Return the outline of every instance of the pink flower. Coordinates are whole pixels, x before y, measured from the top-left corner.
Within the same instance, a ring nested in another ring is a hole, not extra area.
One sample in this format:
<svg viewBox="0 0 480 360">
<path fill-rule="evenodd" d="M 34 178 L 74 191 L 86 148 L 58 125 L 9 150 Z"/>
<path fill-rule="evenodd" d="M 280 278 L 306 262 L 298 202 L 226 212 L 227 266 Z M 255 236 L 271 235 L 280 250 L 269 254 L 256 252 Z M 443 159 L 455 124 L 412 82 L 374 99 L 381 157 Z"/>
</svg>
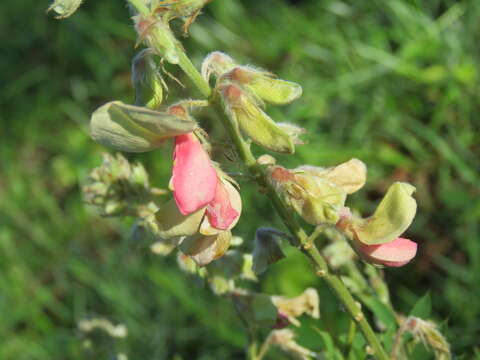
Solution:
<svg viewBox="0 0 480 360">
<path fill-rule="evenodd" d="M 227 185 L 221 182 L 220 181 L 216 188 L 215 196 L 213 200 L 209 203 L 206 210 L 206 214 L 208 218 L 209 223 L 215 228 L 219 229 L 224 230 L 230 229 L 232 224 L 239 216 L 239 212 L 233 208 L 231 197 L 237 195 L 238 197 L 238 192 L 229 192 L 226 187 L 227 186 L 234 187 L 230 184 Z"/>
<path fill-rule="evenodd" d="M 392 267 L 400 267 L 405 265 L 415 257 L 417 250 L 417 244 L 411 240 L 399 237 L 399 238 L 387 243 L 375 245 L 368 245 L 364 244 L 359 241 L 355 243 L 356 247 L 367 260 L 372 263 Z"/>
<path fill-rule="evenodd" d="M 217 186 L 219 182 L 215 168 L 213 167 L 209 156 L 193 133 L 175 136 L 175 147 L 173 157 L 174 162 L 173 166 L 171 183 L 173 187 L 174 198 L 179 210 L 183 215 L 187 215 L 196 211 L 210 203 L 215 197 L 217 193 Z"/>
</svg>

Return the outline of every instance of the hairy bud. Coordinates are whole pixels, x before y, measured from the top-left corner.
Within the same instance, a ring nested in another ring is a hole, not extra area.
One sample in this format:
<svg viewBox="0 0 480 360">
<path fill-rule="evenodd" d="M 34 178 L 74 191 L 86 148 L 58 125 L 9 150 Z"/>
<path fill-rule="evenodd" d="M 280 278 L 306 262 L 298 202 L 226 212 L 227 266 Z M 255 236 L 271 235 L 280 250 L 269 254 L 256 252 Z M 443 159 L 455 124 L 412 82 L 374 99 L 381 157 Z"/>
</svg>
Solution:
<svg viewBox="0 0 480 360">
<path fill-rule="evenodd" d="M 108 147 L 118 150 L 128 152 L 144 152 L 152 150 L 160 146 L 165 139 L 192 132 L 197 126 L 195 121 L 191 120 L 186 120 L 170 114 L 155 111 L 142 107 L 127 105 L 119 101 L 112 101 L 95 110 L 92 115 L 90 125 L 91 135 L 94 140 Z"/>
<path fill-rule="evenodd" d="M 237 66 L 222 77 L 243 86 L 265 102 L 277 105 L 281 105 L 290 103 L 299 98 L 302 94 L 302 89 L 299 84 L 283 80 L 277 79 L 271 73 L 244 66 Z"/>
<path fill-rule="evenodd" d="M 283 153 L 293 154 L 295 149 L 292 137 L 278 126 L 260 107 L 254 100 L 237 85 L 225 85 L 220 88 L 220 93 L 222 97 L 223 103 L 228 115 L 237 123 L 246 135 L 259 145 L 276 152 Z"/>
<path fill-rule="evenodd" d="M 166 87 L 159 70 L 152 58 L 152 53 L 151 49 L 144 49 L 135 56 L 132 62 L 132 82 L 135 89 L 135 105 L 140 106 L 145 106 L 151 109 L 155 109 L 161 105 L 163 98 L 163 88 Z"/>
</svg>

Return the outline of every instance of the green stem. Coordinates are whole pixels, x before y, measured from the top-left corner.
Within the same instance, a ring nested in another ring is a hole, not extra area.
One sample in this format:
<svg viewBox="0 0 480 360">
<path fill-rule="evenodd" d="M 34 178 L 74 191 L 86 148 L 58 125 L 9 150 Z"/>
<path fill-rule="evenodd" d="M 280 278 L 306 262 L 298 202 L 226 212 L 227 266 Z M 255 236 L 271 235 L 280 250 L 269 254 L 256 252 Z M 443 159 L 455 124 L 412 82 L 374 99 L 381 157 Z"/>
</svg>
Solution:
<svg viewBox="0 0 480 360">
<path fill-rule="evenodd" d="M 249 342 L 247 352 L 247 360 L 258 360 L 258 354 L 257 356 L 258 350 L 258 342 L 256 334 L 256 331 L 252 331 L 250 328 L 249 335 Z"/>
<path fill-rule="evenodd" d="M 211 94 L 211 90 L 209 85 L 203 78 L 189 59 L 184 51 L 179 51 L 179 66 L 191 80 L 202 94 L 205 98 L 209 98 Z"/>
<path fill-rule="evenodd" d="M 267 189 L 270 198 L 275 208 L 280 215 L 285 224 L 295 238 L 297 244 L 313 263 L 316 269 L 316 274 L 324 279 L 345 307 L 351 316 L 357 323 L 371 348 L 375 357 L 380 360 L 388 360 L 389 358 L 376 335 L 369 324 L 360 308 L 357 304 L 347 288 L 339 277 L 330 272 L 327 263 L 316 247 L 309 243 L 309 238 L 296 219 L 292 214 L 289 208 L 280 197 L 274 187 L 268 179 L 268 175 L 263 167 L 257 163 L 255 158 L 252 153 L 249 145 L 243 138 L 238 127 L 238 125 L 225 116 L 220 116 L 235 145 L 244 164 L 260 186 Z M 180 66 L 205 97 L 209 97 L 211 93 L 209 85 L 200 75 L 188 57 L 183 53 L 180 57 Z M 250 346 L 256 350 L 257 345 L 255 343 Z M 219 105 L 214 101 L 217 109 Z"/>
</svg>

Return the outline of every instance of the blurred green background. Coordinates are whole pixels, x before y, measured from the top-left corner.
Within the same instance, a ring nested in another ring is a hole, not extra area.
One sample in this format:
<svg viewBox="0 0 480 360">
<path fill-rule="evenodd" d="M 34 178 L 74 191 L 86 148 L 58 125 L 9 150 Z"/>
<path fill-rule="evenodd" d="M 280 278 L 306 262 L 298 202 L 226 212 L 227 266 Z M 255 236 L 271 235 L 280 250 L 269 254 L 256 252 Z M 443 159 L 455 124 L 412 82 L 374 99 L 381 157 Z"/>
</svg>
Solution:
<svg viewBox="0 0 480 360">
<path fill-rule="evenodd" d="M 209 290 L 177 269 L 174 257 L 161 258 L 150 253 L 148 246 L 130 240 L 128 223 L 103 218 L 82 203 L 80 188 L 90 169 L 100 164 L 103 149 L 87 136 L 89 114 L 99 105 L 113 98 L 133 102 L 129 71 L 135 37 L 123 0 L 89 1 L 71 18 L 60 22 L 45 14 L 49 1 L 27 0 L 6 0 L 0 13 L 1 52 L 0 57 L 0 359 L 110 359 L 123 352 L 133 359 L 242 359 L 246 337 L 229 302 L 214 297 Z M 309 129 L 308 144 L 299 148 L 295 158 L 285 160 L 289 164 L 331 165 L 357 156 L 369 165 L 369 177 L 366 189 L 350 198 L 350 205 L 368 214 L 393 180 L 409 181 L 417 187 L 418 215 L 407 236 L 419 243 L 419 255 L 408 267 L 386 270 L 396 308 L 406 314 L 420 297 L 429 291 L 433 302 L 432 318 L 441 324 L 458 359 L 480 358 L 480 119 L 480 47 L 480 2 L 473 0 L 308 1 L 262 0 L 215 0 L 208 7 L 183 43 L 197 65 L 208 51 L 223 50 L 243 62 L 260 66 L 303 85 L 304 97 L 288 107 L 268 109 L 276 121 L 292 121 Z M 322 319 L 316 326 L 326 330 L 347 326 L 346 318 L 322 284 L 313 278 L 307 262 L 294 252 L 262 277 L 262 286 L 267 292 L 295 296 L 307 286 L 316 286 L 321 294 Z M 242 183 L 246 210 L 235 233 L 244 237 L 248 247 L 257 225 L 281 226 L 264 198 L 250 184 Z M 76 322 L 92 316 L 103 316 L 128 327 L 128 337 L 118 340 L 102 339 L 102 349 L 86 350 Z M 167 186 L 170 151 L 162 150 L 128 158 L 143 161 L 156 187 Z M 198 95 L 170 83 L 169 101 Z M 321 346 L 308 331 L 299 342 L 320 351 Z M 173 66 L 167 69 L 188 83 Z"/>
</svg>

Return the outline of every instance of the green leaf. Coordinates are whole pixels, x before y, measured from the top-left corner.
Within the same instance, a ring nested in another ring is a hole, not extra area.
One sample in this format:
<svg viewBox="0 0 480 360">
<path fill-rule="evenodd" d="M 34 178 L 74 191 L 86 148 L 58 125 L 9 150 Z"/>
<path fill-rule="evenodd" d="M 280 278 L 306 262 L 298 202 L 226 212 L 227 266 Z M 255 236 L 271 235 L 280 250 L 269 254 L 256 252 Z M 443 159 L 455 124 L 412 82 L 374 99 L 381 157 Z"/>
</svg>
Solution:
<svg viewBox="0 0 480 360">
<path fill-rule="evenodd" d="M 428 319 L 430 316 L 432 308 L 431 294 L 428 292 L 418 300 L 413 307 L 409 315 L 412 316 L 418 317 L 424 319 Z"/>
<path fill-rule="evenodd" d="M 254 322 L 262 326 L 267 326 L 269 327 L 274 325 L 276 321 L 277 317 L 277 309 L 272 302 L 271 297 L 266 294 L 255 294 L 253 298 L 251 303 L 253 312 L 253 316 Z"/>
<path fill-rule="evenodd" d="M 376 298 L 372 297 L 365 297 L 361 299 L 374 314 L 377 319 L 382 322 L 383 325 L 388 329 L 395 329 L 397 326 L 396 320 L 390 309 L 386 305 Z"/>
<path fill-rule="evenodd" d="M 192 132 L 196 127 L 195 121 L 178 117 L 170 114 L 155 111 L 142 107 L 127 105 L 119 101 L 112 101 L 95 110 L 92 115 L 90 125 L 91 135 L 94 140 L 108 147 L 118 150 L 128 152 L 144 152 L 152 150 L 160 146 L 163 141 L 168 138 Z"/>
<path fill-rule="evenodd" d="M 416 213 L 417 205 L 415 199 L 411 196 L 415 190 L 415 187 L 407 183 L 395 182 L 389 189 L 374 213 L 370 218 L 358 220 L 353 224 L 353 228 L 358 239 L 363 243 L 368 245 L 381 244 L 389 242 L 394 240 L 402 234 L 410 225 Z"/>
</svg>

